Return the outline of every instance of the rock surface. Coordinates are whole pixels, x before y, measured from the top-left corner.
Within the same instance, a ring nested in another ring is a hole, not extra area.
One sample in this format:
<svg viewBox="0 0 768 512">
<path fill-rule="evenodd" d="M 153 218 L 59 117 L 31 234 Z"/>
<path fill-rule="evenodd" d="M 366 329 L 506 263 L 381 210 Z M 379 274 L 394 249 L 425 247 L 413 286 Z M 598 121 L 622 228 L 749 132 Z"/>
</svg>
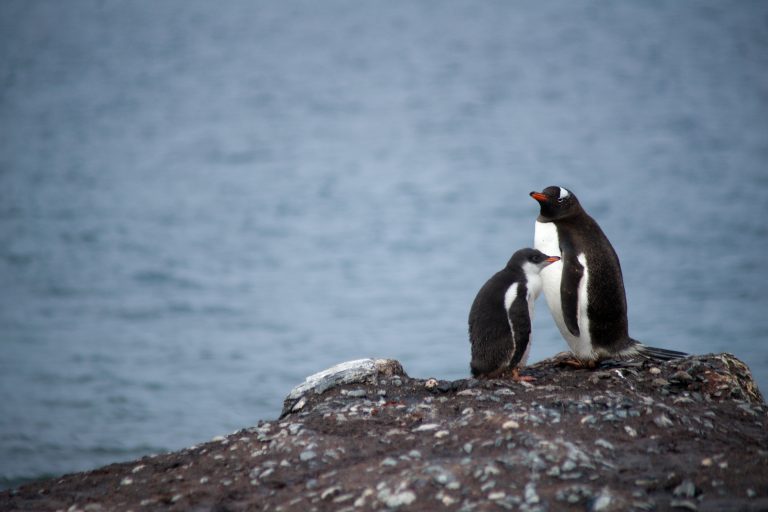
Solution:
<svg viewBox="0 0 768 512">
<path fill-rule="evenodd" d="M 729 354 L 690 357 L 661 364 L 648 361 L 601 367 L 595 370 L 575 369 L 562 365 L 563 355 L 540 362 L 523 372 L 536 378 L 534 382 L 410 379 L 396 360 L 363 360 L 346 363 L 312 376 L 288 395 L 282 417 L 185 450 L 34 483 L 0 494 L 0 510 L 69 511 L 132 510 L 236 511 L 241 510 L 528 510 L 586 510 L 590 511 L 647 510 L 768 510 L 768 422 L 766 406 L 745 365 Z"/>
</svg>

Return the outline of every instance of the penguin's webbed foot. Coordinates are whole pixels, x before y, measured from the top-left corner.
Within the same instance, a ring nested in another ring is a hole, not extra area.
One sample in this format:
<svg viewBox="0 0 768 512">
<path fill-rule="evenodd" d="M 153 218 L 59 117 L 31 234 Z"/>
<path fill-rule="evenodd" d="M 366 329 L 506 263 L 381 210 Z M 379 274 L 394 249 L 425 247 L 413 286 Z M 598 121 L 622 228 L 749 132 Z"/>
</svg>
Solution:
<svg viewBox="0 0 768 512">
<path fill-rule="evenodd" d="M 508 378 L 515 382 L 531 382 L 536 381 L 536 377 L 525 375 L 521 375 L 518 366 L 509 370 L 508 374 Z"/>
<path fill-rule="evenodd" d="M 597 361 L 588 360 L 586 361 L 578 359 L 574 357 L 569 357 L 562 360 L 558 362 L 558 366 L 565 367 L 570 367 L 576 369 L 595 369 L 597 365 Z"/>
</svg>

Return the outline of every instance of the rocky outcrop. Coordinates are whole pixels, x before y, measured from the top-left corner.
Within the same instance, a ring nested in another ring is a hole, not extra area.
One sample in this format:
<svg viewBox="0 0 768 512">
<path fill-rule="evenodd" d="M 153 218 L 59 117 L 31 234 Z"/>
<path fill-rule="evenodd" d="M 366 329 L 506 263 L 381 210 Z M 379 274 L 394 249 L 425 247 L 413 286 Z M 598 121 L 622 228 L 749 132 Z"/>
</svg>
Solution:
<svg viewBox="0 0 768 512">
<path fill-rule="evenodd" d="M 661 364 L 645 361 L 585 370 L 565 366 L 560 356 L 529 367 L 525 373 L 536 378 L 535 382 L 417 379 L 408 377 L 396 360 L 363 360 L 346 363 L 312 376 L 288 395 L 281 418 L 181 451 L 33 484 L 0 494 L 1 510 L 375 510 L 713 510 L 767 510 L 768 502 L 768 436 L 766 406 L 745 365 L 729 354 L 690 357 Z"/>
</svg>

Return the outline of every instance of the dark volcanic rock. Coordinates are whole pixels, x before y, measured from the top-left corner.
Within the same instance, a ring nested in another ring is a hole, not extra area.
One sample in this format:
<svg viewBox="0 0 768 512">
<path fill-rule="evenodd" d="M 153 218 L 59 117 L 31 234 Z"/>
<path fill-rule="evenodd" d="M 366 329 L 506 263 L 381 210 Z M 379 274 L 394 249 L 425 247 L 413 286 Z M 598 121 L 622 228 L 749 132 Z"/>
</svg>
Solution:
<svg viewBox="0 0 768 512">
<path fill-rule="evenodd" d="M 0 494 L 0 510 L 68 511 L 125 510 L 297 510 L 583 510 L 768 510 L 768 443 L 766 406 L 745 365 L 729 354 L 690 357 L 662 364 L 650 362 L 605 365 L 595 370 L 574 369 L 561 365 L 562 356 L 533 365 L 524 372 L 538 379 L 533 383 L 469 379 L 452 382 L 409 378 L 395 360 L 363 360 L 330 369 L 294 389 L 287 399 L 282 417 L 196 447 L 32 484 Z"/>
</svg>

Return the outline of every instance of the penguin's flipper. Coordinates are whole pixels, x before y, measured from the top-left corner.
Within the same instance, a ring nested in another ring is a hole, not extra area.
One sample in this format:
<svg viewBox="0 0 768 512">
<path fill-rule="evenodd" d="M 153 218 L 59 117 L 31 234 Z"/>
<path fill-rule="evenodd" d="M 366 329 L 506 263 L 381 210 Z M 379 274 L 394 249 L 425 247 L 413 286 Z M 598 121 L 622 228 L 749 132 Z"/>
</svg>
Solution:
<svg viewBox="0 0 768 512">
<path fill-rule="evenodd" d="M 639 343 L 638 346 L 638 352 L 642 355 L 651 359 L 665 361 L 684 358 L 688 356 L 689 354 L 683 352 L 667 349 L 649 346 Z"/>
<path fill-rule="evenodd" d="M 584 268 L 573 253 L 566 257 L 563 266 L 560 288 L 563 318 L 567 328 L 574 336 L 579 337 L 580 333 L 577 314 L 579 305 L 579 293 L 580 283 L 584 273 Z"/>
<path fill-rule="evenodd" d="M 509 366 L 516 367 L 522 359 L 530 342 L 531 326 L 528 303 L 525 297 L 525 289 L 522 294 L 518 294 L 511 304 L 507 312 L 508 319 L 511 327 L 514 341 L 514 351 Z"/>
</svg>

